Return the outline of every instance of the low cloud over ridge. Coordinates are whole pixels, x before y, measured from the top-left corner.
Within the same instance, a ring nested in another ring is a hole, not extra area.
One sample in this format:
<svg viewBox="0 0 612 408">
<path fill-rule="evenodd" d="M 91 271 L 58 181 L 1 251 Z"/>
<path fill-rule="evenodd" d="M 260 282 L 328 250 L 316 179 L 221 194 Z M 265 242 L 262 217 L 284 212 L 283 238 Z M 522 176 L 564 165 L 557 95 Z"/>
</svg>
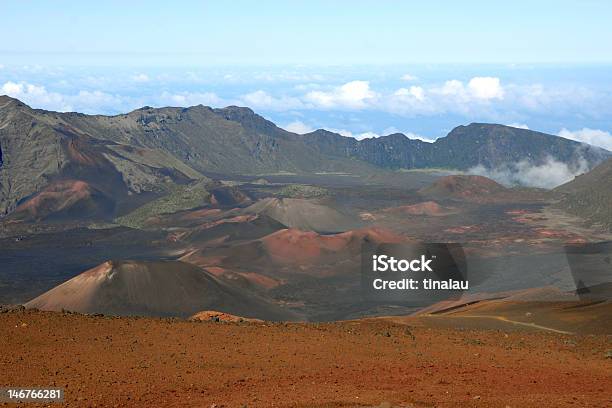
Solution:
<svg viewBox="0 0 612 408">
<path fill-rule="evenodd" d="M 558 134 L 558 136 L 604 148 L 612 152 L 612 135 L 608 132 L 596 129 L 584 128 L 580 130 L 573 131 L 563 128 Z"/>
<path fill-rule="evenodd" d="M 482 165 L 475 166 L 467 171 L 468 174 L 479 175 L 487 177 L 507 186 L 514 186 L 518 185 L 522 186 L 544 188 L 550 189 L 570 181 L 575 177 L 588 171 L 589 168 L 585 160 L 579 160 L 577 164 L 571 166 L 556 160 L 552 157 L 548 157 L 543 163 L 536 164 L 523 160 L 513 165 L 498 167 L 490 169 L 486 168 Z"/>
</svg>

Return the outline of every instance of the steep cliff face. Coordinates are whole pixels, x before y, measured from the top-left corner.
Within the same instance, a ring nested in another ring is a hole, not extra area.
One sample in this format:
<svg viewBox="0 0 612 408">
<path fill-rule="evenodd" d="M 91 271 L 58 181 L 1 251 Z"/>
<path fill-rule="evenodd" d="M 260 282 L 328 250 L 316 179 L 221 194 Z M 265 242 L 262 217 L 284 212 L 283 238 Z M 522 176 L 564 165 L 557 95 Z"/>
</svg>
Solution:
<svg viewBox="0 0 612 408">
<path fill-rule="evenodd" d="M 306 142 L 321 151 L 340 156 L 357 158 L 380 167 L 393 169 L 432 168 L 445 168 L 465 170 L 478 165 L 491 168 L 512 164 L 525 160 L 536 164 L 544 162 L 550 158 L 567 164 L 576 165 L 585 164 L 590 167 L 610 157 L 611 153 L 603 149 L 539 132 L 493 124 L 474 124 L 456 127 L 445 137 L 439 139 L 432 143 L 411 139 L 402 134 L 394 134 L 377 138 L 366 139 L 359 141 L 321 130 L 304 135 Z"/>
<path fill-rule="evenodd" d="M 603 149 L 544 133 L 494 124 L 473 123 L 467 126 L 459 126 L 452 130 L 446 137 L 439 139 L 432 144 L 434 165 L 463 169 L 469 168 L 480 164 L 486 167 L 491 168 L 526 160 L 535 164 L 544 162 L 549 158 L 568 164 L 576 165 L 583 161 L 591 167 L 610 157 L 611 153 Z"/>
<path fill-rule="evenodd" d="M 155 109 L 147 107 L 122 115 L 109 117 L 105 116 L 90 116 L 79 114 L 62 114 L 62 120 L 99 138 L 108 139 L 119 143 L 158 149 L 167 152 L 184 163 L 197 170 L 221 173 L 246 173 L 344 171 L 350 172 L 371 170 L 371 166 L 349 160 L 331 160 L 324 152 L 316 151 L 305 144 L 301 136 L 283 130 L 247 108 L 232 107 L 214 109 L 200 105 L 188 108 L 165 108 Z"/>
<path fill-rule="evenodd" d="M 357 147 L 356 154 L 363 160 L 371 161 L 381 167 L 396 169 L 401 168 L 415 168 L 432 167 L 432 159 L 431 144 L 418 140 L 409 139 L 405 135 L 397 133 L 378 139 L 368 139 L 361 141 Z"/>
</svg>

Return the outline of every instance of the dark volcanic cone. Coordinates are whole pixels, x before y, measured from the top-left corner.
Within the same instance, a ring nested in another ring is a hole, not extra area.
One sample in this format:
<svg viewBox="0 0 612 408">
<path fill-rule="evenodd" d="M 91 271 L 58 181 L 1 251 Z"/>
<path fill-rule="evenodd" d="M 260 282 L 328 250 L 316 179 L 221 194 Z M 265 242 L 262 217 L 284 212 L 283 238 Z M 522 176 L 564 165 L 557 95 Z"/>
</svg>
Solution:
<svg viewBox="0 0 612 408">
<path fill-rule="evenodd" d="M 171 316 L 187 317 L 203 310 L 215 310 L 247 317 L 254 317 L 269 320 L 277 320 L 292 319 L 291 315 L 278 307 L 262 299 L 224 284 L 199 267 L 179 261 L 159 261 L 153 262 L 131 261 L 108 261 L 81 274 L 26 303 L 25 307 L 56 311 L 66 310 L 84 313 L 99 313 L 115 315 Z"/>
</svg>

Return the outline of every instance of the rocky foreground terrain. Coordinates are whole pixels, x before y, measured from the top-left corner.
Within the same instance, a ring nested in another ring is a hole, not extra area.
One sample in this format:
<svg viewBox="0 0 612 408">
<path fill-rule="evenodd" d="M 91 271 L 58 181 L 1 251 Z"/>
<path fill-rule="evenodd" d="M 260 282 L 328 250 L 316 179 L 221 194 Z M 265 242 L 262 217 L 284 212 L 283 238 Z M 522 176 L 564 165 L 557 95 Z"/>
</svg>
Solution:
<svg viewBox="0 0 612 408">
<path fill-rule="evenodd" d="M 609 407 L 612 358 L 609 336 L 600 335 L 576 336 L 520 327 L 495 330 L 443 328 L 427 317 L 415 318 L 399 323 L 383 319 L 338 322 L 321 324 L 248 322 L 230 323 L 212 321 L 194 322 L 173 319 L 119 318 L 24 310 L 0 313 L 0 331 L 3 335 L 0 363 L 3 384 L 54 386 L 65 388 L 65 406 L 92 407 L 166 406 L 173 407 L 470 407 Z"/>
</svg>

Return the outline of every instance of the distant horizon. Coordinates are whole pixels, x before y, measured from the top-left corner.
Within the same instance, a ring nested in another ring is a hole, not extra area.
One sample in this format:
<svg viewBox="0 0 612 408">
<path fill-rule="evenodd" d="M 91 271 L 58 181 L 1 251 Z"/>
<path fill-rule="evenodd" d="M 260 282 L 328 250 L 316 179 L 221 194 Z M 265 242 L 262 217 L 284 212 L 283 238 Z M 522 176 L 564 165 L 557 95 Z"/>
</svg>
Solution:
<svg viewBox="0 0 612 408">
<path fill-rule="evenodd" d="M 121 53 L 111 52 L 28 52 L 4 50 L 0 50 L 0 58 L 3 66 L 12 66 L 35 65 L 57 68 L 65 67 L 95 69 L 121 66 L 127 68 L 153 69 L 157 68 L 178 69 L 237 68 L 315 68 L 402 67 L 410 66 L 419 67 L 479 66 L 502 67 L 612 67 L 612 59 L 608 60 L 579 61 L 563 60 L 541 61 L 534 60 L 518 61 L 507 60 L 493 61 L 452 61 L 393 61 L 331 62 L 327 63 L 323 62 L 279 61 L 274 62 L 224 61 L 209 61 L 205 60 L 194 62 L 157 61 L 152 63 L 142 58 L 149 56 L 180 56 L 187 57 L 201 55 L 193 52 L 175 52 L 153 53 L 125 52 Z M 67 58 L 74 56 L 89 56 L 92 60 L 78 61 Z"/>
</svg>

